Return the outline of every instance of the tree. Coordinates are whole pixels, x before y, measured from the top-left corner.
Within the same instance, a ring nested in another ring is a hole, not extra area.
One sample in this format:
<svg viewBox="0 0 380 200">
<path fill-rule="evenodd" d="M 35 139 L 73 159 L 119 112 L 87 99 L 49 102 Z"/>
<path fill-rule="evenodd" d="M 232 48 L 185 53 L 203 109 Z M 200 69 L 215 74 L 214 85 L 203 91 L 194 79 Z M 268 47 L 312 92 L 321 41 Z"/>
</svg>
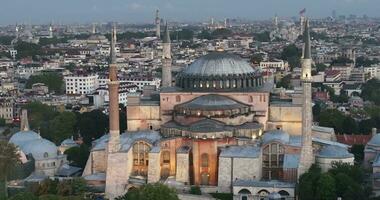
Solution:
<svg viewBox="0 0 380 200">
<path fill-rule="evenodd" d="M 342 132 L 346 134 L 356 134 L 358 131 L 357 123 L 356 122 L 352 117 L 348 116 L 346 116 L 343 121 L 342 124 Z"/>
<path fill-rule="evenodd" d="M 21 41 L 22 42 L 17 42 L 15 46 L 15 50 L 17 50 L 17 56 L 15 56 L 19 59 L 22 58 L 31 57 L 35 58 L 37 56 L 42 55 L 42 49 L 40 45 L 32 43 L 23 42 Z"/>
<path fill-rule="evenodd" d="M 373 102 L 377 105 L 380 105 L 380 80 L 376 79 L 372 79 L 363 84 L 363 86 L 361 96 L 364 100 L 368 100 Z"/>
<path fill-rule="evenodd" d="M 131 190 L 131 191 L 120 197 L 116 198 L 118 200 L 128 200 L 132 199 L 147 200 L 179 200 L 175 189 L 170 188 L 167 186 L 163 184 L 159 183 L 155 183 L 153 184 L 149 184 L 145 185 L 140 188 Z"/>
<path fill-rule="evenodd" d="M 335 109 L 329 109 L 322 111 L 319 118 L 320 121 L 319 122 L 320 126 L 332 127 L 333 128 L 339 133 L 344 133 L 343 126 L 343 121 L 345 120 L 345 116 L 339 111 Z"/>
<path fill-rule="evenodd" d="M 206 30 L 202 30 L 198 35 L 197 37 L 200 39 L 204 39 L 211 40 L 212 38 L 211 33 L 210 32 Z"/>
<path fill-rule="evenodd" d="M 34 193 L 28 192 L 21 192 L 15 195 L 8 199 L 11 200 L 27 200 L 25 199 L 30 200 L 36 200 L 40 199 L 33 194 Z"/>
<path fill-rule="evenodd" d="M 360 144 L 356 144 L 352 145 L 351 149 L 351 153 L 354 154 L 355 160 L 357 163 L 361 163 L 363 161 L 364 157 L 364 145 Z"/>
<path fill-rule="evenodd" d="M 183 29 L 179 31 L 171 32 L 170 36 L 172 40 L 173 39 L 177 39 L 178 37 L 178 40 L 192 40 L 194 36 L 194 31 L 193 31 L 189 29 Z"/>
<path fill-rule="evenodd" d="M 211 35 L 212 38 L 225 39 L 232 36 L 232 34 L 233 34 L 231 30 L 224 28 L 219 28 L 221 29 L 217 29 L 212 32 Z"/>
<path fill-rule="evenodd" d="M 67 159 L 74 165 L 83 168 L 85 168 L 86 163 L 88 159 L 90 153 L 89 148 L 86 144 L 82 144 L 78 147 L 72 147 L 66 150 L 66 151 L 63 153 L 67 155 Z"/>
<path fill-rule="evenodd" d="M 126 112 L 126 108 L 123 104 L 119 104 L 119 120 L 120 134 L 122 134 L 126 129 L 127 131 L 127 122 L 126 118 L 127 114 Z"/>
<path fill-rule="evenodd" d="M 62 112 L 57 115 L 54 119 L 49 121 L 49 133 L 50 139 L 57 144 L 59 144 L 64 140 L 73 136 L 76 123 L 76 115 L 72 112 Z"/>
<path fill-rule="evenodd" d="M 265 32 L 262 32 L 254 34 L 255 41 L 256 40 L 262 42 L 270 42 L 270 33 L 267 31 L 263 31 Z"/>
<path fill-rule="evenodd" d="M 191 186 L 190 189 L 190 194 L 199 195 L 203 194 L 202 193 L 201 190 L 199 186 Z"/>
<path fill-rule="evenodd" d="M 325 64 L 320 63 L 316 64 L 316 67 L 315 65 L 317 72 L 321 72 L 325 71 L 325 70 L 327 67 Z"/>
<path fill-rule="evenodd" d="M 316 195 L 317 199 L 322 200 L 335 200 L 336 198 L 335 181 L 333 177 L 328 173 L 323 173 L 317 182 L 318 186 L 316 189 Z"/>
<path fill-rule="evenodd" d="M 315 198 L 316 189 L 317 183 L 321 174 L 321 170 L 318 165 L 313 164 L 307 172 L 300 176 L 299 182 L 297 186 L 298 188 L 299 198 L 302 200 L 314 200 Z"/>
<path fill-rule="evenodd" d="M 79 112 L 77 115 L 77 129 L 78 129 L 86 144 L 90 145 L 93 140 L 98 138 L 107 133 L 109 124 L 108 122 L 108 118 L 102 111 L 98 110 L 93 110 L 93 111 L 80 114 Z"/>
<path fill-rule="evenodd" d="M 291 74 L 287 74 L 289 75 L 284 76 L 280 81 L 276 82 L 276 86 L 277 88 L 281 88 L 281 87 L 286 89 L 290 89 L 291 87 Z"/>
<path fill-rule="evenodd" d="M 28 88 L 32 88 L 32 85 L 36 83 L 43 83 L 47 86 L 48 86 L 50 92 L 54 92 L 58 94 L 62 94 L 64 90 L 64 88 L 63 90 L 64 84 L 63 77 L 57 73 L 41 73 L 43 74 L 29 76 L 31 77 L 27 80 L 26 87 Z"/>
<path fill-rule="evenodd" d="M 17 148 L 12 144 L 5 141 L 0 141 L 0 172 L 1 170 L 0 177 L 0 183 L 4 183 L 4 187 L 0 188 L 0 194 L 0 198 L 2 193 L 3 194 L 6 199 L 8 194 L 7 189 L 7 185 L 8 175 L 10 171 L 14 168 L 19 161 L 19 155 L 17 152 Z"/>
<path fill-rule="evenodd" d="M 289 65 L 291 68 L 292 69 L 296 67 L 300 67 L 301 66 L 300 63 L 301 53 L 302 55 L 301 49 L 298 48 L 293 44 L 286 46 L 283 50 L 281 54 L 281 59 L 288 61 Z"/>
<path fill-rule="evenodd" d="M 4 118 L 0 118 L 0 127 L 7 125 L 6 124 L 6 120 Z"/>
</svg>

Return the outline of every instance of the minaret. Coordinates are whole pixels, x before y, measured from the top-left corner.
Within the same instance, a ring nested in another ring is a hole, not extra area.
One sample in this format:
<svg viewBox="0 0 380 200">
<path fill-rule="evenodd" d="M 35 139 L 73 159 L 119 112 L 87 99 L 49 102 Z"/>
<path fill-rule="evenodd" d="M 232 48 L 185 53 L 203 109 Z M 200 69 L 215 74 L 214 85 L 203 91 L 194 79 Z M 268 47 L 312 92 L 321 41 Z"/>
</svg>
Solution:
<svg viewBox="0 0 380 200">
<path fill-rule="evenodd" d="M 155 22 L 156 28 L 156 36 L 159 40 L 161 36 L 160 35 L 161 31 L 160 29 L 161 25 L 161 21 L 159 15 L 159 9 L 157 9 L 156 12 Z"/>
<path fill-rule="evenodd" d="M 96 23 L 93 23 L 92 26 L 92 34 L 95 35 L 96 33 Z"/>
<path fill-rule="evenodd" d="M 124 186 L 119 182 L 118 177 L 118 169 L 114 168 L 119 168 L 118 163 L 118 154 L 120 147 L 120 140 L 119 136 L 120 132 L 119 127 L 119 107 L 118 94 L 119 84 L 117 76 L 116 55 L 115 49 L 116 37 L 116 27 L 114 27 L 111 34 L 111 59 L 109 67 L 109 81 L 108 85 L 109 95 L 109 137 L 107 149 L 107 161 L 106 184 L 106 190 L 105 188 L 106 195 L 109 199 L 113 199 L 118 196 L 122 195 L 124 191 Z"/>
<path fill-rule="evenodd" d="M 311 84 L 312 80 L 311 71 L 311 63 L 312 65 L 311 52 L 310 38 L 309 29 L 309 24 L 308 20 L 305 20 L 304 35 L 303 33 L 304 39 L 304 48 L 303 57 L 301 61 L 302 63 L 302 70 L 301 79 L 303 87 L 303 100 L 302 133 L 302 144 L 299 164 L 298 171 L 298 177 L 300 176 L 308 170 L 314 162 L 314 158 L 312 144 L 312 123 L 313 119 L 312 112 Z"/>
<path fill-rule="evenodd" d="M 50 24 L 49 29 L 49 38 L 53 38 L 53 29 L 52 24 Z"/>
<path fill-rule="evenodd" d="M 278 28 L 278 18 L 277 13 L 274 18 L 274 24 L 276 31 Z"/>
<path fill-rule="evenodd" d="M 171 50 L 171 46 L 170 35 L 167 22 L 166 23 L 165 29 L 163 37 L 163 41 L 162 45 L 163 45 L 162 64 L 162 87 L 170 87 L 172 82 L 171 65 L 172 65 Z"/>
<path fill-rule="evenodd" d="M 20 131 L 29 131 L 30 129 L 28 121 L 27 112 L 26 108 L 25 110 L 24 108 L 21 113 L 21 118 Z"/>
</svg>

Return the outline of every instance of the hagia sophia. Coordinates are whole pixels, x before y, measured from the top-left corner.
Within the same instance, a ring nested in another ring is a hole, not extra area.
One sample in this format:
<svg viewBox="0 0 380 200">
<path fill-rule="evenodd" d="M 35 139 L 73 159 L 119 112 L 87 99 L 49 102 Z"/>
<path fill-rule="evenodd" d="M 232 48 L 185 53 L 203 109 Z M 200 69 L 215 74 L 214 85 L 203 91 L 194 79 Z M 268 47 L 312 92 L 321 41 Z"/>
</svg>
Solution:
<svg viewBox="0 0 380 200">
<path fill-rule="evenodd" d="M 130 189 L 148 183 L 162 182 L 179 188 L 194 185 L 200 186 L 203 191 L 210 192 L 233 193 L 235 199 L 263 199 L 271 196 L 285 198 L 295 196 L 295 184 L 299 176 L 306 172 L 313 163 L 317 164 L 325 171 L 330 168 L 332 162 L 340 161 L 354 164 L 354 155 L 348 152 L 348 146 L 336 142 L 333 128 L 313 126 L 311 91 L 311 49 L 308 23 L 306 22 L 304 32 L 304 46 L 302 62 L 302 95 L 294 97 L 293 102 L 282 102 L 270 93 L 274 86 L 273 80 L 264 80 L 261 73 L 237 55 L 222 51 L 211 52 L 199 58 L 172 79 L 170 39 L 167 25 L 163 34 L 162 79 L 162 87 L 160 91 L 148 90 L 141 95 L 128 97 L 127 120 L 128 130 L 121 135 L 119 129 L 118 100 L 117 95 L 118 87 L 116 57 L 114 49 L 111 54 L 109 91 L 110 95 L 110 133 L 94 141 L 83 175 L 89 184 L 104 185 L 107 197 L 113 199 L 125 193 Z M 114 28 L 112 36 L 112 50 L 116 41 L 116 31 Z"/>
</svg>

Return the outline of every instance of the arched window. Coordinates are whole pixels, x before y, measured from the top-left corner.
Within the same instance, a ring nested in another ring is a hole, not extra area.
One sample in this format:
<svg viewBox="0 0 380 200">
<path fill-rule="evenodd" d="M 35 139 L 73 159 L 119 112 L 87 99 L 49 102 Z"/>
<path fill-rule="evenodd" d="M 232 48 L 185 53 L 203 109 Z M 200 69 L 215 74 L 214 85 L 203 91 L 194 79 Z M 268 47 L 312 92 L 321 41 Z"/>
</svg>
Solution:
<svg viewBox="0 0 380 200">
<path fill-rule="evenodd" d="M 205 172 L 201 174 L 201 185 L 209 185 L 209 174 Z"/>
<path fill-rule="evenodd" d="M 146 142 L 140 141 L 141 142 L 136 142 L 133 146 L 133 150 L 132 148 L 133 154 L 133 171 L 134 175 L 146 176 L 149 162 L 149 155 L 150 147 Z"/>
<path fill-rule="evenodd" d="M 46 151 L 43 156 L 45 157 L 43 158 L 47 158 L 48 157 L 48 153 Z"/>
<path fill-rule="evenodd" d="M 283 167 L 284 155 L 284 148 L 281 144 L 277 143 L 271 143 L 264 147 L 263 152 L 263 165 L 262 163 L 263 169 L 263 178 L 268 180 L 277 179 L 277 180 L 282 178 L 283 176 L 282 171 Z"/>
<path fill-rule="evenodd" d="M 201 155 L 201 167 L 208 167 L 209 165 L 209 157 L 207 153 L 205 153 Z"/>
</svg>

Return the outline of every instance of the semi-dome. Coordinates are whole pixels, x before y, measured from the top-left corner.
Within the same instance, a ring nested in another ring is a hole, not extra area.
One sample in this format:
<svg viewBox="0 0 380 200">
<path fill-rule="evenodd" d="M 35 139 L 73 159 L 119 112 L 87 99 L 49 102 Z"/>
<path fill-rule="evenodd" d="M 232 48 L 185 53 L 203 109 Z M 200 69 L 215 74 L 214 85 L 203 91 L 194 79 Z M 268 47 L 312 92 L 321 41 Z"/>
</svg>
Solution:
<svg viewBox="0 0 380 200">
<path fill-rule="evenodd" d="M 277 141 L 283 143 L 288 143 L 290 138 L 288 133 L 285 132 L 281 130 L 273 130 L 266 132 L 263 136 L 262 140 L 263 144 L 266 144 L 273 141 Z"/>
<path fill-rule="evenodd" d="M 317 155 L 317 157 L 328 158 L 349 158 L 354 157 L 354 155 L 350 153 L 349 153 L 347 149 L 342 147 L 331 145 L 326 145 L 328 146 L 324 146 Z"/>
<path fill-rule="evenodd" d="M 224 52 L 214 52 L 199 58 L 185 69 L 177 76 L 176 83 L 181 88 L 189 90 L 229 90 L 250 88 L 258 86 L 262 84 L 262 79 L 260 74 L 256 72 L 250 64 L 237 55 Z"/>
<path fill-rule="evenodd" d="M 34 140 L 28 142 L 28 143 L 21 147 L 21 149 L 26 155 L 31 154 L 32 154 L 33 158 L 37 160 L 45 159 L 49 158 L 53 158 L 57 156 L 58 149 L 57 149 L 56 145 L 48 140 L 41 138 Z"/>
<path fill-rule="evenodd" d="M 229 116 L 233 115 L 246 114 L 251 111 L 251 106 L 237 101 L 229 97 L 215 94 L 207 94 L 209 95 L 204 95 L 196 98 L 188 102 L 182 104 L 176 105 L 174 109 L 178 115 L 183 115 L 206 116 Z"/>
<path fill-rule="evenodd" d="M 20 147 L 26 143 L 27 143 L 33 140 L 39 139 L 40 137 L 36 132 L 29 130 L 25 131 L 20 131 L 16 133 L 10 138 L 9 143 L 11 143 L 17 146 L 21 146 Z"/>
</svg>

